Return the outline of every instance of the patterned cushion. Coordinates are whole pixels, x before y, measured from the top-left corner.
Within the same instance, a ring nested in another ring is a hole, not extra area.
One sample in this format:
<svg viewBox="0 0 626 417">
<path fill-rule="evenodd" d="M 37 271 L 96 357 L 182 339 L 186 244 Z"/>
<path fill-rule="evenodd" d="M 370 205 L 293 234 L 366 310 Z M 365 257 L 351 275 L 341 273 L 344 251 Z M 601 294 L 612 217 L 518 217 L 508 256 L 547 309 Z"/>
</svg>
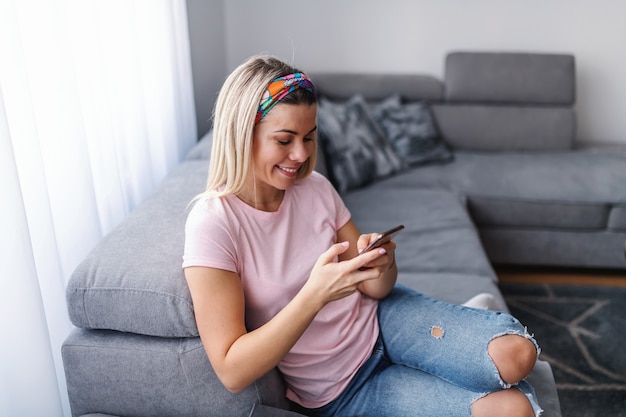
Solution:
<svg viewBox="0 0 626 417">
<path fill-rule="evenodd" d="M 318 113 L 318 123 L 320 143 L 327 159 L 331 179 L 338 190 L 342 192 L 363 186 L 377 179 L 389 176 L 402 170 L 405 166 L 402 160 L 395 152 L 369 111 L 367 104 L 362 96 L 356 95 L 344 103 L 332 102 L 322 97 L 320 101 Z"/>
<path fill-rule="evenodd" d="M 397 154 L 401 156 L 407 165 L 413 166 L 431 162 L 447 162 L 452 160 L 453 156 L 451 152 L 441 140 L 428 104 L 424 101 L 402 103 L 400 95 L 394 95 L 372 106 L 372 114 L 384 132 Z"/>
</svg>

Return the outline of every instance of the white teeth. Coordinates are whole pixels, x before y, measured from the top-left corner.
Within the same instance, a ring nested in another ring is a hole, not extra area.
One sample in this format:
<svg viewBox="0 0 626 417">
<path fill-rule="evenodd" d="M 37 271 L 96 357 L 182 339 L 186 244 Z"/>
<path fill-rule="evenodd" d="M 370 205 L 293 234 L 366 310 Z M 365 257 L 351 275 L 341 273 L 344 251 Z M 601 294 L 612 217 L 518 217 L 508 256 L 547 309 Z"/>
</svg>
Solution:
<svg viewBox="0 0 626 417">
<path fill-rule="evenodd" d="M 279 168 L 287 172 L 292 173 L 296 173 L 298 169 L 297 168 L 293 169 L 294 168 L 288 168 L 280 166 L 279 167 Z"/>
</svg>

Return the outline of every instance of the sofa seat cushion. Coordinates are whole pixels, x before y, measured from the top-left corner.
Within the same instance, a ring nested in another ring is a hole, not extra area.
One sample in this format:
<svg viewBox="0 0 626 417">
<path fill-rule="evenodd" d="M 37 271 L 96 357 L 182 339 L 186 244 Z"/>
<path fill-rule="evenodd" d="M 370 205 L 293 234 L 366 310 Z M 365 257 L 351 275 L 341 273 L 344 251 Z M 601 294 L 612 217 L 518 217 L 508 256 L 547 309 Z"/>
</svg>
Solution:
<svg viewBox="0 0 626 417">
<path fill-rule="evenodd" d="M 362 233 L 381 232 L 399 224 L 404 224 L 406 228 L 393 239 L 397 244 L 396 261 L 400 270 L 404 272 L 440 272 L 471 273 L 496 278 L 484 251 L 474 225 L 469 217 L 462 198 L 448 190 L 433 188 L 420 188 L 418 184 L 397 184 L 397 180 L 404 179 L 400 176 L 381 181 L 364 189 L 348 193 L 342 197 L 351 212 L 352 218 Z"/>
<path fill-rule="evenodd" d="M 466 152 L 456 151 L 453 164 L 422 167 L 400 175 L 393 179 L 399 184 L 428 183 L 451 187 L 467 197 L 472 217 L 479 226 L 500 226 L 530 228 L 580 230 L 604 230 L 608 229 L 623 230 L 626 217 L 626 155 L 579 151 L 533 152 Z"/>
<path fill-rule="evenodd" d="M 183 275 L 182 258 L 184 243 L 184 226 L 188 211 L 187 207 L 192 198 L 204 190 L 208 165 L 207 161 L 190 161 L 182 164 L 165 179 L 152 196 L 142 203 L 114 230 L 101 241 L 75 270 L 71 277 L 66 290 L 68 308 L 71 321 L 75 326 L 96 329 L 108 329 L 154 336 L 173 337 L 198 336 L 191 298 Z"/>
<path fill-rule="evenodd" d="M 625 262 L 624 255 L 624 243 L 626 239 L 626 232 L 619 233 L 604 230 L 596 231 L 554 230 L 530 228 L 508 227 L 482 227 L 480 231 L 481 238 L 490 260 L 495 264 L 546 266 L 557 266 L 570 268 L 573 266 L 587 268 L 607 268 L 624 269 Z"/>
<path fill-rule="evenodd" d="M 254 408 L 249 416 L 245 417 L 304 417 L 304 415 L 294 412 L 274 407 L 272 407 L 260 404 L 255 404 Z"/>
<path fill-rule="evenodd" d="M 232 394 L 225 389 L 213 371 L 199 338 L 161 338 L 104 330 L 75 329 L 63 344 L 62 353 L 71 407 L 73 415 L 83 415 L 91 413 L 102 413 L 106 415 L 175 416 L 193 416 L 238 417 L 249 416 L 256 403 L 262 403 L 273 407 L 288 408 L 289 404 L 284 396 L 284 384 L 277 370 L 271 371 L 245 390 L 237 394 Z"/>
<path fill-rule="evenodd" d="M 493 295 L 499 305 L 506 307 L 506 303 L 500 292 L 496 281 L 490 275 L 483 275 L 461 272 L 405 272 L 401 270 L 398 275 L 398 283 L 404 285 L 430 297 L 447 302 L 455 304 L 462 304 L 478 294 L 483 293 L 488 293 Z"/>
<path fill-rule="evenodd" d="M 492 197 L 485 197 L 472 194 L 469 198 L 469 205 L 472 216 L 477 223 L 482 226 L 518 226 L 547 229 L 579 229 L 596 230 L 606 228 L 610 209 L 609 205 L 587 203 L 536 201 L 526 200 L 522 198 Z"/>
</svg>

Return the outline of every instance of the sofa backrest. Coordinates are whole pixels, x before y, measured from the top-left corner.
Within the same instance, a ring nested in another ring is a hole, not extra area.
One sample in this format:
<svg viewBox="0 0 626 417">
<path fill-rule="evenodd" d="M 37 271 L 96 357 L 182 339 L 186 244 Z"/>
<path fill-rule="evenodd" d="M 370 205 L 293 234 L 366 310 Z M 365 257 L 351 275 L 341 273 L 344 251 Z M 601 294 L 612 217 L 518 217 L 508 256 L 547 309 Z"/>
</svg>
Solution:
<svg viewBox="0 0 626 417">
<path fill-rule="evenodd" d="M 433 76 L 414 74 L 348 73 L 328 73 L 310 74 L 320 94 L 333 101 L 344 101 L 358 93 L 369 101 L 380 101 L 394 94 L 400 94 L 406 102 L 424 100 L 430 103 L 442 139 L 452 148 L 471 150 L 545 150 L 568 149 L 573 147 L 576 133 L 575 96 L 575 61 L 572 55 L 558 54 L 472 52 L 452 52 L 446 56 L 444 83 Z"/>
<path fill-rule="evenodd" d="M 451 102 L 472 102 L 521 104 L 572 105 L 575 101 L 575 90 L 574 57 L 570 55 L 517 53 L 454 52 L 447 55 L 445 69 L 445 99 Z"/>
<path fill-rule="evenodd" d="M 573 147 L 576 131 L 576 120 L 573 106 L 575 102 L 575 62 L 573 56 L 561 54 L 454 52 L 447 55 L 445 69 L 445 103 L 432 105 L 444 142 L 457 149 L 486 150 L 534 150 L 567 149 Z"/>
<path fill-rule="evenodd" d="M 320 95 L 334 101 L 345 101 L 357 94 L 361 95 L 368 101 L 379 101 L 385 99 L 394 94 L 400 94 L 405 100 L 412 101 L 424 100 L 438 102 L 443 100 L 444 85 L 440 80 L 432 76 L 415 74 L 333 73 L 312 73 L 311 77 Z"/>
</svg>

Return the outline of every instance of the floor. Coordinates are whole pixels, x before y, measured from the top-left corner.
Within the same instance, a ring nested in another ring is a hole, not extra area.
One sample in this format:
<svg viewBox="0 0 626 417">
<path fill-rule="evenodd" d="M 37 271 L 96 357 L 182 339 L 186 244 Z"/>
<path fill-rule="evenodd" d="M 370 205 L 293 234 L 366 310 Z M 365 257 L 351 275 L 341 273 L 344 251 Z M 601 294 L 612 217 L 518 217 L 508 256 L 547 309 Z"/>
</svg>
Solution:
<svg viewBox="0 0 626 417">
<path fill-rule="evenodd" d="M 568 285 L 590 285 L 597 286 L 626 287 L 626 271 L 601 270 L 561 269 L 525 268 L 521 269 L 507 267 L 505 268 L 496 268 L 497 274 L 501 282 L 519 283 L 544 283 Z"/>
<path fill-rule="evenodd" d="M 551 364 L 557 385 L 563 417 L 626 417 L 626 356 L 623 349 L 626 331 L 624 302 L 626 295 L 626 271 L 613 271 L 561 269 L 496 268 L 503 292 L 512 313 L 531 328 L 542 347 L 542 358 Z"/>
</svg>

